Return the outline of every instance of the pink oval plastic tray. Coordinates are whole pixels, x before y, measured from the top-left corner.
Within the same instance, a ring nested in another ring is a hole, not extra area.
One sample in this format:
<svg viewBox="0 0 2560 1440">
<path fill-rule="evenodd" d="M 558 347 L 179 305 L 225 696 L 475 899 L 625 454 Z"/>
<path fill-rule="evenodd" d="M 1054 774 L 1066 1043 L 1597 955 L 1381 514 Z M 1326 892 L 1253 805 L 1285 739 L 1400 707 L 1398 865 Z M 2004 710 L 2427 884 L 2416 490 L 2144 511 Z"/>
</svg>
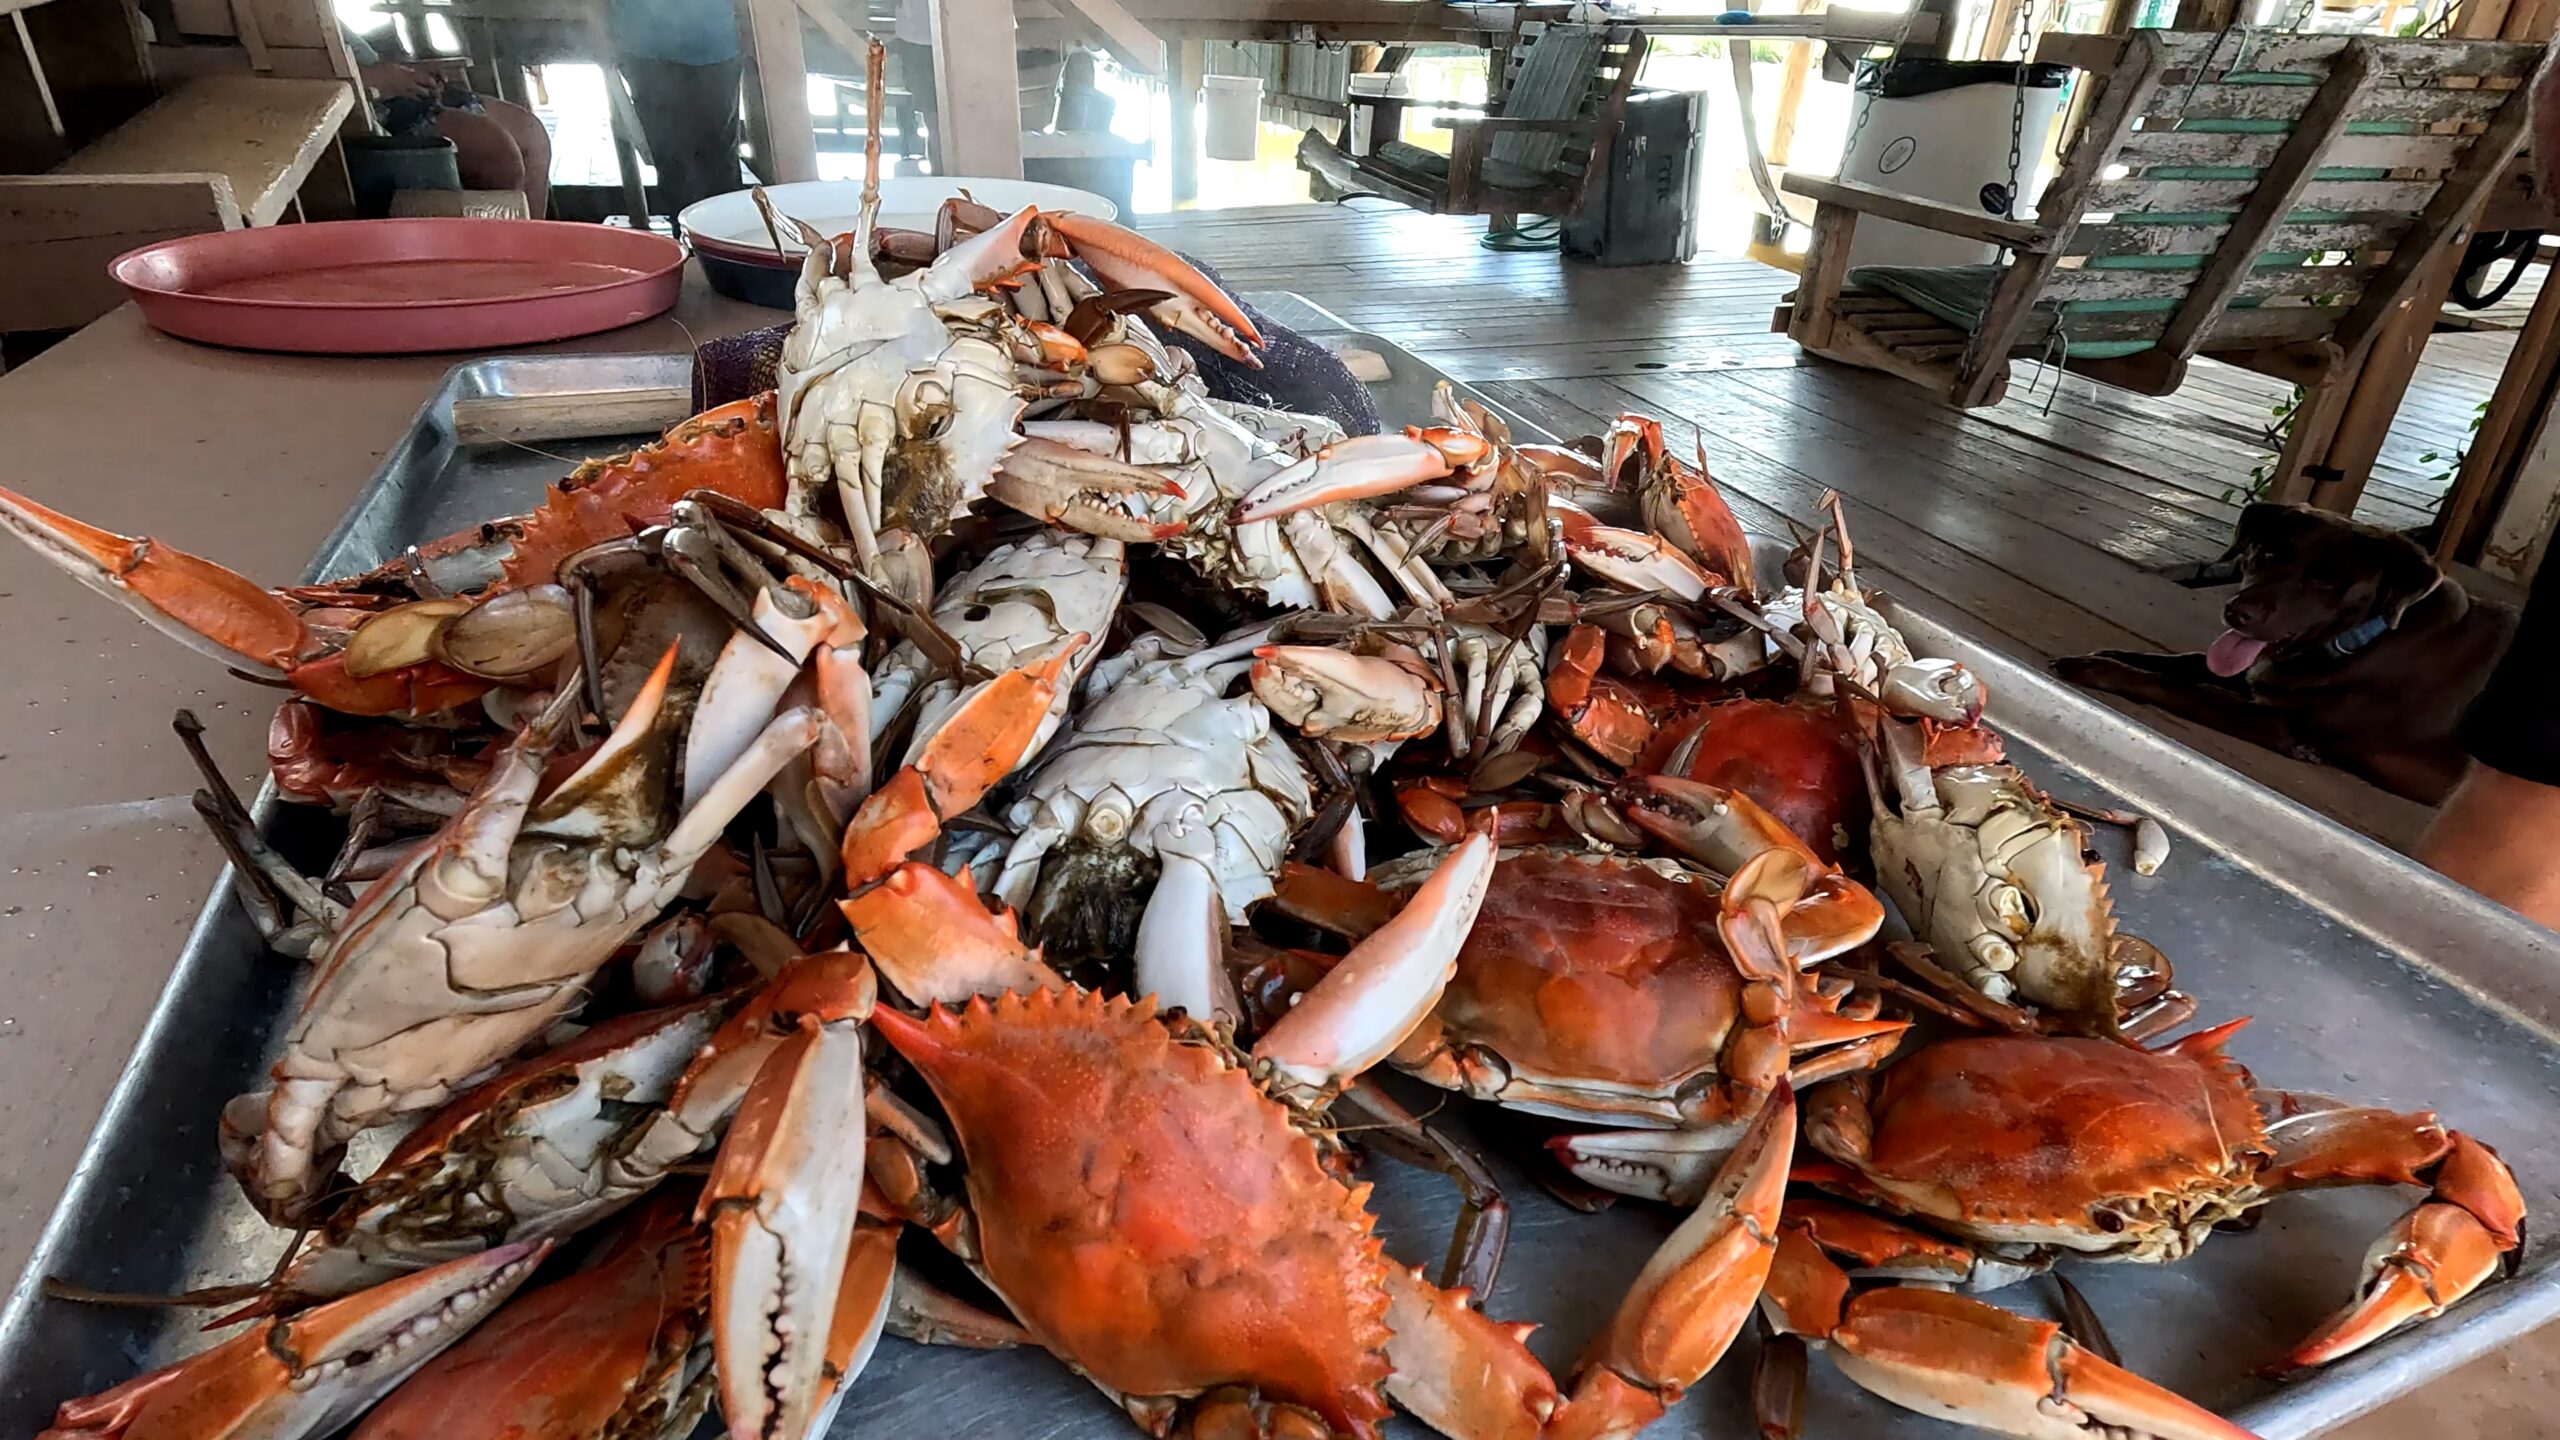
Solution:
<svg viewBox="0 0 2560 1440">
<path fill-rule="evenodd" d="M 567 222 L 465 218 L 406 218 L 273 226 L 184 237 L 136 249 L 110 266 L 153 326 L 184 338 L 232 347 L 305 353 L 386 354 L 494 348 L 591 334 L 648 318 L 672 307 L 681 285 L 684 251 L 672 240 L 635 231 Z"/>
</svg>

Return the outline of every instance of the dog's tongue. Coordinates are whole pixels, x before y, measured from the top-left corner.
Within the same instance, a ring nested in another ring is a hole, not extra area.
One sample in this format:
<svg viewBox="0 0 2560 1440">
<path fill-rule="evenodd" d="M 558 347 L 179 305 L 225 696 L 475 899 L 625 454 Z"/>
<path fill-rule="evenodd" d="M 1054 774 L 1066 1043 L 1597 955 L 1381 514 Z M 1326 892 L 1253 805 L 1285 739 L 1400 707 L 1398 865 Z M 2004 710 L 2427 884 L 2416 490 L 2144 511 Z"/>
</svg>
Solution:
<svg viewBox="0 0 2560 1440">
<path fill-rule="evenodd" d="M 2244 635 L 2235 630 L 2227 630 L 2210 644 L 2205 653 L 2207 666 L 2216 676 L 2227 677 L 2238 676 L 2249 669 L 2267 646 L 2265 641 Z"/>
</svg>

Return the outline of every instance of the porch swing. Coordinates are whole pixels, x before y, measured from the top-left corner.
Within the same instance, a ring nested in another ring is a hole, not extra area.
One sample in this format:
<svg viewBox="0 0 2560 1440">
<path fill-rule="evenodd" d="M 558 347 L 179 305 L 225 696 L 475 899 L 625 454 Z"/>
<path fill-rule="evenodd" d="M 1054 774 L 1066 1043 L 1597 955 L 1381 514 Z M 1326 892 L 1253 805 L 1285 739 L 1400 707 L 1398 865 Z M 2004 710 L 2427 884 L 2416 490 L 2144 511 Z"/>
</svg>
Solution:
<svg viewBox="0 0 2560 1440">
<path fill-rule="evenodd" d="M 2168 395 L 2200 354 L 2312 388 L 2352 383 L 2360 356 L 2417 285 L 2428 262 L 2459 234 L 2526 140 L 2530 89 L 2547 57 L 2540 42 L 2293 33 L 2236 26 L 2220 30 L 2046 35 L 2033 58 L 2079 70 L 2091 95 L 2033 220 L 2019 220 L 1849 182 L 1788 175 L 1782 189 L 1816 203 L 1799 286 L 1774 323 L 1811 354 L 1896 375 L 1973 409 L 2002 399 L 2014 358 L 2037 359 L 2144 394 Z M 1952 267 L 1849 266 L 1850 246 L 1862 215 L 2001 246 L 2000 264 Z"/>
</svg>

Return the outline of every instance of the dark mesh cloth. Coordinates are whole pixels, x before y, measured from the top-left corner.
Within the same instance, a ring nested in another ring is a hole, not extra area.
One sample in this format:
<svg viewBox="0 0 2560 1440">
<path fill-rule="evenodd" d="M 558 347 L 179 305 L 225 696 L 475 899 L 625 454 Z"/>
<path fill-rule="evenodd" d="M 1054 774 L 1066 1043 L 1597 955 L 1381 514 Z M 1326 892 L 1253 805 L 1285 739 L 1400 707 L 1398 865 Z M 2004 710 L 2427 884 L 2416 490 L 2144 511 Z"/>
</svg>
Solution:
<svg viewBox="0 0 2560 1440">
<path fill-rule="evenodd" d="M 1247 302 L 1238 301 L 1266 340 L 1259 371 L 1230 360 L 1186 336 L 1170 335 L 1167 340 L 1192 355 L 1210 395 L 1221 400 L 1326 416 L 1354 435 L 1378 433 L 1381 424 L 1369 392 L 1331 351 L 1275 323 Z M 772 388 L 781 346 L 790 326 L 785 323 L 702 344 L 696 354 L 694 406 L 697 412 Z M 1220 279 L 1211 267 L 1194 259 L 1192 263 L 1215 282 Z"/>
<path fill-rule="evenodd" d="M 2560 564 L 2547 560 L 2537 574 L 2514 637 L 2486 687 L 2468 709 L 2460 731 L 2461 743 L 2475 760 L 2494 769 L 2541 784 L 2560 785 L 2560 704 L 2555 704 L 2555 675 L 2560 675 Z"/>
</svg>

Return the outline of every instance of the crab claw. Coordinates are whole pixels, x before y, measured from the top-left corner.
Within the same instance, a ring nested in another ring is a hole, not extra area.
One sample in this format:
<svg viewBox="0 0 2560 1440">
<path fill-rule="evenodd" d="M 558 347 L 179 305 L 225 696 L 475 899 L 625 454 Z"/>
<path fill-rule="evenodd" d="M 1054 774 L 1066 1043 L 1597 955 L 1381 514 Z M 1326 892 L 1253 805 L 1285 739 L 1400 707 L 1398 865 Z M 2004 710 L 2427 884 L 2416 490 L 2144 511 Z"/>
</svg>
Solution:
<svg viewBox="0 0 2560 1440">
<path fill-rule="evenodd" d="M 1646 1263 L 1577 1377 L 1570 1400 L 1549 1427 L 1549 1440 L 1614 1440 L 1634 1434 L 1659 1416 L 1722 1357 L 1758 1302 L 1774 1256 L 1781 1206 L 1797 1129 L 1793 1092 L 1782 1083 L 1716 1173 L 1699 1204 Z"/>
<path fill-rule="evenodd" d="M 733 1440 L 805 1440 L 820 1407 L 828 1347 L 859 1208 L 865 1132 L 861 1026 L 872 1010 L 871 971 L 861 966 L 849 992 L 799 1015 L 797 1030 L 768 1056 L 733 1119 L 701 1201 L 713 1234 L 713 1340 L 722 1406 Z"/>
<path fill-rule="evenodd" d="M 1482 458 L 1487 449 L 1484 440 L 1455 431 L 1414 430 L 1401 434 L 1362 435 L 1334 441 L 1261 481 L 1237 501 L 1233 523 L 1244 524 L 1336 502 L 1386 495 L 1452 475 L 1461 466 Z"/>
<path fill-rule="evenodd" d="M 2459 1206 L 2433 1202 L 2418 1206 L 2393 1226 L 2368 1254 L 2362 1295 L 2286 1356 L 2279 1369 L 2322 1366 L 2370 1345 L 2403 1324 L 2434 1317 L 2492 1277 L 2500 1266 L 2503 1250 L 2478 1219 Z"/>
<path fill-rule="evenodd" d="M 1712 572 L 1656 534 L 1599 524 L 1582 511 L 1559 507 L 1554 512 L 1561 522 L 1563 539 L 1568 557 L 1610 584 L 1629 591 L 1660 591 L 1686 601 L 1696 601 L 1727 582 L 1725 578 Z"/>
<path fill-rule="evenodd" d="M 210 1436 L 253 1437 L 257 1440 L 309 1440 L 338 1430 L 470 1329 L 512 1293 L 550 1251 L 550 1241 L 530 1241 L 498 1246 L 287 1317 L 268 1319 L 211 1349 L 93 1396 L 63 1403 L 39 1440 L 192 1440 Z"/>
<path fill-rule="evenodd" d="M 1873 938 L 1884 920 L 1884 910 L 1874 895 L 1818 856 L 1778 820 L 1743 793 L 1674 775 L 1646 774 L 1631 777 L 1614 792 L 1625 814 L 1638 826 L 1711 868 L 1734 874 L 1763 852 L 1783 851 L 1796 857 L 1805 870 L 1802 892 L 1784 900 L 1786 948 L 1803 965 L 1850 950 Z"/>
<path fill-rule="evenodd" d="M 1841 1372 L 1874 1394 L 1916 1412 L 2030 1440 L 2103 1434 L 2142 1440 L 2254 1440 L 2248 1431 L 2080 1347 L 2051 1322 L 2031 1320 L 1963 1295 L 1921 1288 L 1885 1288 L 1851 1298 L 1841 1324 L 1828 1336 Z"/>
<path fill-rule="evenodd" d="M 1397 915 L 1360 942 L 1282 1018 L 1267 1030 L 1253 1051 L 1255 1056 L 1307 1091 L 1322 1091 L 1362 1072 L 1391 1052 L 1437 1003 L 1486 894 L 1496 862 L 1496 845 L 1490 837 L 1478 832 L 1450 851 Z"/>
<path fill-rule="evenodd" d="M 943 820 L 966 811 L 1020 763 L 1045 723 L 1065 669 L 1083 650 L 1090 635 L 1079 631 L 1040 661 L 1010 671 L 977 688 L 947 715 L 913 761 L 867 798 L 849 823 L 842 841 L 841 858 L 848 887 L 857 888 L 877 879 L 939 834 Z"/>
<path fill-rule="evenodd" d="M 1130 512 L 1121 502 L 1137 494 L 1184 498 L 1181 485 L 1162 471 L 1095 454 L 1044 437 L 1023 437 L 999 462 L 986 493 L 1014 510 L 1087 534 L 1132 543 L 1159 541 L 1183 530 L 1180 522 L 1159 523 Z"/>
<path fill-rule="evenodd" d="M 862 947 L 898 991 L 921 1004 L 960 1004 L 972 995 L 993 995 L 1039 988 L 1062 988 L 1065 982 L 1042 961 L 1038 949 L 1022 944 L 1011 912 L 992 915 L 980 901 L 972 884 L 924 863 L 911 860 L 892 869 L 879 884 L 838 903 Z"/>
<path fill-rule="evenodd" d="M 1108 287 L 1120 290 L 1169 291 L 1172 297 L 1153 306 L 1149 312 L 1156 320 L 1196 339 L 1231 359 L 1260 369 L 1260 361 L 1252 352 L 1266 343 L 1259 330 L 1234 299 L 1182 257 L 1131 230 L 1112 223 L 1067 212 L 1048 212 L 1039 216 Z"/>
<path fill-rule="evenodd" d="M 225 664 L 245 668 L 267 678 L 281 678 L 299 659 L 308 634 L 298 612 L 277 595 L 224 567 L 155 540 L 109 533 L 0 487 L 0 526 L 26 543 L 53 566 L 118 603 L 166 635 Z"/>
<path fill-rule="evenodd" d="M 1274 713 L 1306 736 L 1358 743 L 1409 739 L 1438 729 L 1443 717 L 1439 688 L 1425 675 L 1419 657 L 1404 649 L 1409 662 L 1391 655 L 1361 655 L 1331 646 L 1267 645 L 1257 648 L 1249 682 L 1255 695 Z"/>
<path fill-rule="evenodd" d="M 1977 677 L 1959 662 L 1943 659 L 1921 659 L 1896 665 L 1885 674 L 1878 688 L 1878 697 L 1888 711 L 1899 716 L 1923 718 L 1953 725 L 1971 725 L 1979 719 L 1987 703 L 1987 689 Z"/>
</svg>

